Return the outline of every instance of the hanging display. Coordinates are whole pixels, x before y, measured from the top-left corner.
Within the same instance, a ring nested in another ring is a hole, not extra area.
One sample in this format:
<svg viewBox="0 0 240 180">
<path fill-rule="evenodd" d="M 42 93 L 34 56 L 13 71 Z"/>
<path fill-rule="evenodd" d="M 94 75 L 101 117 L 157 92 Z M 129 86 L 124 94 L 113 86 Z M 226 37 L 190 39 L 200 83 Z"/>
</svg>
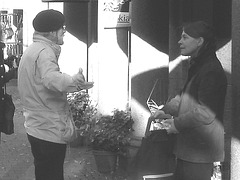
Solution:
<svg viewBox="0 0 240 180">
<path fill-rule="evenodd" d="M 104 24 L 105 28 L 124 27 L 130 27 L 131 23 L 130 12 L 130 0 L 105 0 L 104 3 L 103 8 L 104 16 L 105 16 L 104 20 Z"/>
<path fill-rule="evenodd" d="M 23 52 L 23 10 L 17 9 L 13 9 L 12 11 L 2 10 L 0 12 L 0 22 L 3 29 L 1 30 L 3 31 L 2 35 L 3 35 L 2 39 L 6 47 L 4 50 L 4 54 L 5 64 L 6 64 L 11 68 L 13 65 L 13 61 L 16 65 L 18 64 L 20 59 Z"/>
</svg>

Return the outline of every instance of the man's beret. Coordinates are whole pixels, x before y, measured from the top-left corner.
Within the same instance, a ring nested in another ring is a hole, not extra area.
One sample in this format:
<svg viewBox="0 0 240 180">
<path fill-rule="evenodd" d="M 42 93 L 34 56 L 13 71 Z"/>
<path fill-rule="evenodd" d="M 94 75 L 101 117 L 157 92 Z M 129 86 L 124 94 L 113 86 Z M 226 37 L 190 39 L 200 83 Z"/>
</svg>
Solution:
<svg viewBox="0 0 240 180">
<path fill-rule="evenodd" d="M 56 31 L 58 30 L 64 25 L 65 19 L 64 15 L 61 12 L 51 9 L 47 10 L 44 10 L 38 13 L 34 19 L 33 20 L 33 26 L 36 31 L 41 32 L 47 32 Z"/>
</svg>

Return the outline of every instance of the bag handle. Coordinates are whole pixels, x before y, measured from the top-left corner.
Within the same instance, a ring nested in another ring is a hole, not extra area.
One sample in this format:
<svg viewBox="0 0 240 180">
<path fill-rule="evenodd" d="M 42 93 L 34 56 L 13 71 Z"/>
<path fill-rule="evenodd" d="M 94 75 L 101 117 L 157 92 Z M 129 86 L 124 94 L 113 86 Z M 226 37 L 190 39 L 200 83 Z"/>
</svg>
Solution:
<svg viewBox="0 0 240 180">
<path fill-rule="evenodd" d="M 153 120 L 150 116 L 148 119 L 148 120 L 145 132 L 145 137 L 149 136 L 150 134 L 150 130 L 151 124 Z"/>
</svg>

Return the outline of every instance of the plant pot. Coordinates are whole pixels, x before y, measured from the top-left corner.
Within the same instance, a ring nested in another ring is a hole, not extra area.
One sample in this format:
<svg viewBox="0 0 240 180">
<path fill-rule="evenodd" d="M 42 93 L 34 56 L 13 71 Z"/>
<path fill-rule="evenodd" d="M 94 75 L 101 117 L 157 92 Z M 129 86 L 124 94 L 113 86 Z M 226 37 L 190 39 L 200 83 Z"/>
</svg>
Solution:
<svg viewBox="0 0 240 180">
<path fill-rule="evenodd" d="M 115 153 L 110 152 L 106 151 L 97 150 L 93 150 L 93 153 L 95 160 L 97 168 L 100 173 L 111 173 L 115 171 L 116 170 L 117 162 L 117 154 Z"/>
<path fill-rule="evenodd" d="M 129 157 L 123 155 L 119 155 L 118 160 L 118 167 L 120 170 L 127 171 L 128 169 L 129 164 L 128 160 L 129 162 Z"/>
</svg>

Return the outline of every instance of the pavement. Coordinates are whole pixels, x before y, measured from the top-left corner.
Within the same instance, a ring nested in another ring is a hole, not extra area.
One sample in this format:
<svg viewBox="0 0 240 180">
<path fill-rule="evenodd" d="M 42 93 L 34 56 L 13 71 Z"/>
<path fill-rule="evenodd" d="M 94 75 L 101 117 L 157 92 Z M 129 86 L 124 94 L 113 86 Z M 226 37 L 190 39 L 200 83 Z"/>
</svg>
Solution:
<svg viewBox="0 0 240 180">
<path fill-rule="evenodd" d="M 7 92 L 12 95 L 14 103 L 16 107 L 14 118 L 14 134 L 10 135 L 1 134 L 0 155 L 0 180 L 35 180 L 33 158 L 31 152 L 31 148 L 29 143 L 27 139 L 26 133 L 23 125 L 24 119 L 22 113 L 22 108 L 17 88 L 17 79 L 12 79 L 7 85 Z M 65 180 L 124 180 L 128 179 L 120 173 L 122 172 L 117 172 L 110 174 L 102 174 L 98 172 L 96 165 L 95 160 L 92 154 L 91 149 L 85 146 L 72 147 L 68 146 L 64 166 L 64 176 Z"/>
</svg>

